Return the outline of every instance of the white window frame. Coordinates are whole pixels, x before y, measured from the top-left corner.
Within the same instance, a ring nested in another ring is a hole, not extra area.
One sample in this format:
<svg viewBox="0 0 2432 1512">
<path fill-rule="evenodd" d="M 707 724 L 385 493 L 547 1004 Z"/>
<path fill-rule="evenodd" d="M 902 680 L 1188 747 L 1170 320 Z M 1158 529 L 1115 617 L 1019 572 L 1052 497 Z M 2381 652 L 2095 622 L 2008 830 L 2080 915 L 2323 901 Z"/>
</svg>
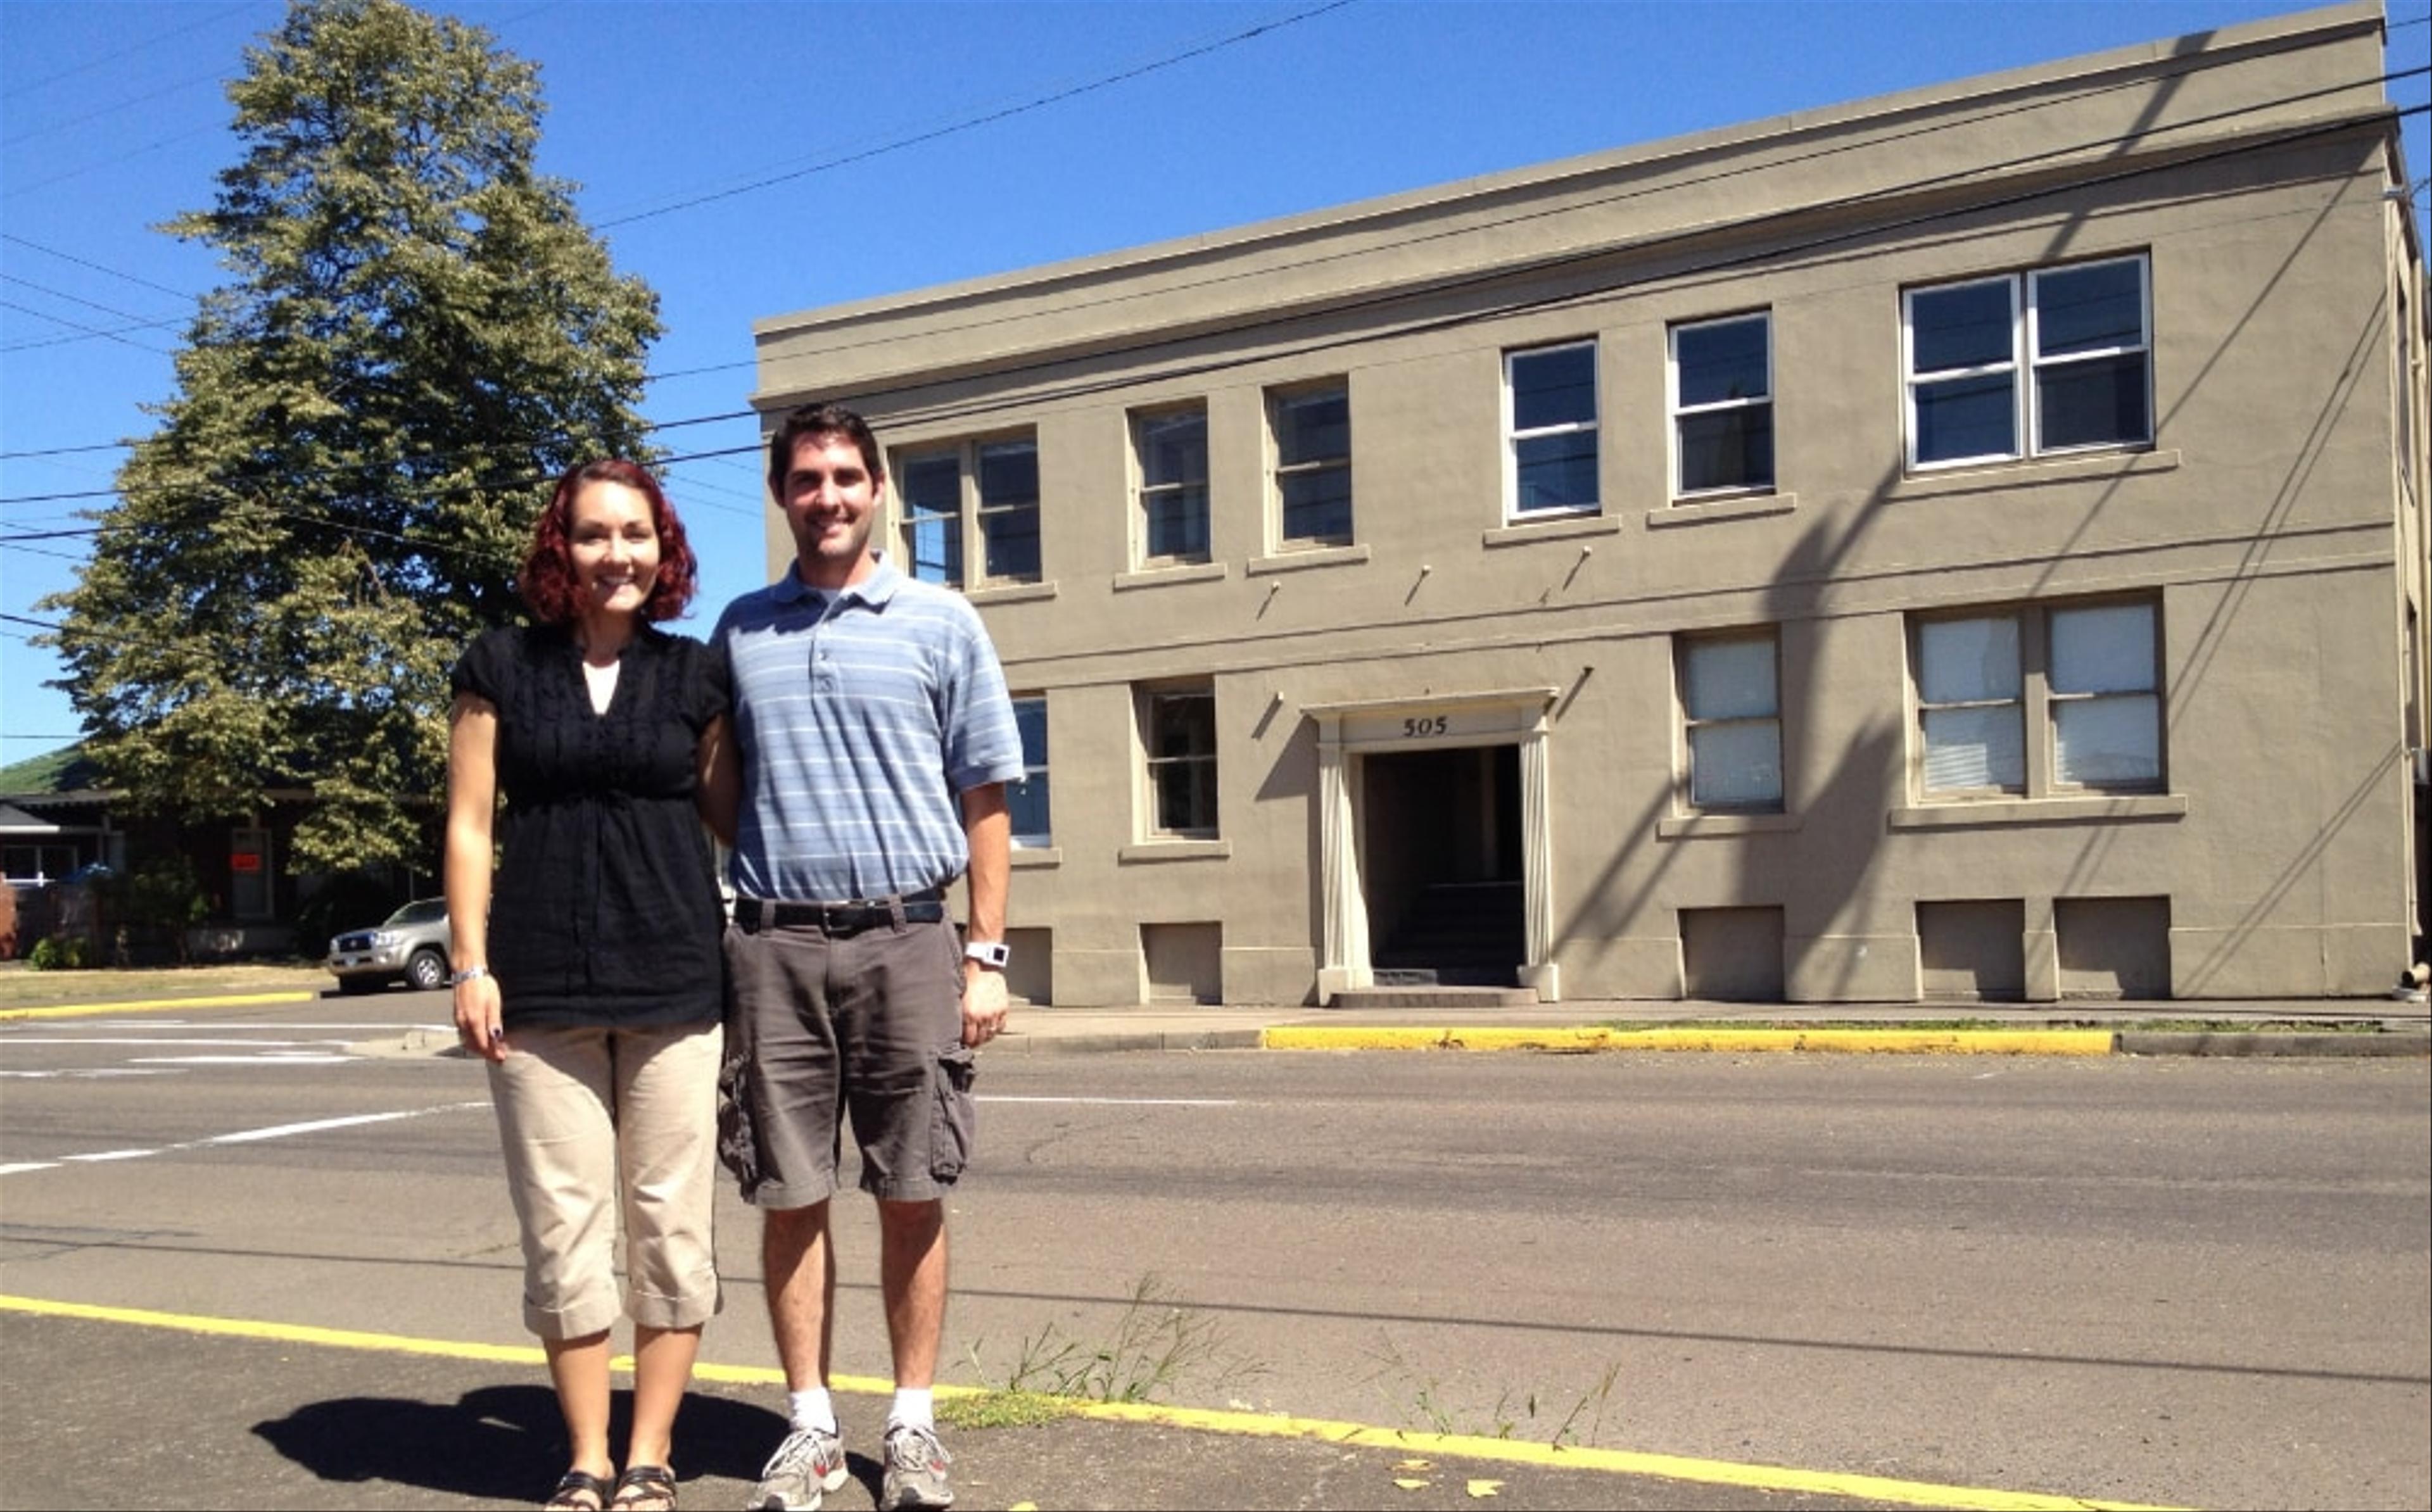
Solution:
<svg viewBox="0 0 2432 1512">
<path fill-rule="evenodd" d="M 1774 626 L 1754 630 L 1679 637 L 1676 642 L 1676 707 L 1679 714 L 1680 745 L 1679 799 L 1681 812 L 1693 814 L 1779 814 L 1785 811 L 1787 786 L 1782 716 L 1779 630 Z M 1775 787 L 1769 796 L 1735 802 L 1700 798 L 1697 787 L 1697 749 L 1699 733 L 1733 730 L 1771 729 L 1773 736 Z M 1770 702 L 1764 711 L 1701 714 L 1693 706 L 1692 664 L 1701 651 L 1762 643 L 1767 652 L 1771 677 Z"/>
<path fill-rule="evenodd" d="M 1345 377 L 1271 388 L 1266 393 L 1267 449 L 1274 540 L 1277 551 L 1304 550 L 1352 545 L 1356 539 L 1356 499 L 1343 530 L 1339 534 L 1291 534 L 1285 498 L 1286 479 L 1339 473 L 1343 477 L 1346 494 L 1351 490 L 1352 456 L 1350 449 L 1349 386 Z M 1289 406 L 1331 395 L 1339 396 L 1345 409 L 1345 449 L 1339 455 L 1284 461 L 1282 414 Z"/>
<path fill-rule="evenodd" d="M 1775 489 L 1776 468 L 1770 441 L 1774 388 L 1774 349 L 1771 311 L 1756 311 L 1676 324 L 1667 331 L 1667 376 L 1673 453 L 1672 472 L 1674 498 L 1690 498 L 1767 493 Z M 1764 386 L 1760 394 L 1686 404 L 1681 397 L 1680 347 L 1682 336 L 1722 327 L 1756 324 L 1764 329 Z M 1696 417 L 1760 410 L 1766 412 L 1768 439 L 1766 470 L 1762 480 L 1691 487 L 1684 475 L 1689 449 L 1683 434 L 1684 423 Z"/>
<path fill-rule="evenodd" d="M 1143 784 L 1140 833 L 1150 840 L 1194 840 L 1217 838 L 1221 832 L 1218 733 L 1214 717 L 1214 689 L 1211 681 L 1153 685 L 1139 690 L 1136 703 Z M 1204 766 L 1208 824 L 1168 827 L 1163 821 L 1160 779 L 1166 769 L 1187 764 Z M 1155 743 L 1161 705 L 1186 700 L 1204 701 L 1208 708 L 1208 749 L 1160 756 Z"/>
<path fill-rule="evenodd" d="M 893 537 L 903 554 L 901 565 L 907 574 L 917 576 L 913 535 L 916 526 L 928 520 L 945 523 L 952 536 L 956 569 L 937 581 L 958 590 L 1042 580 L 1043 565 L 1028 573 L 998 574 L 989 572 L 989 541 L 1003 521 L 1027 513 L 1037 533 L 1042 515 L 1039 498 L 1010 505 L 991 501 L 984 495 L 982 456 L 996 449 L 1022 447 L 1033 452 L 1035 475 L 1038 442 L 1034 432 L 1015 431 L 934 443 L 906 444 L 894 449 L 890 465 L 895 521 Z M 903 485 L 913 468 L 950 458 L 957 468 L 955 512 L 915 515 Z"/>
<path fill-rule="evenodd" d="M 1511 522 L 1586 516 L 1601 513 L 1602 453 L 1600 432 L 1601 395 L 1600 344 L 1596 337 L 1509 349 L 1503 361 L 1502 412 L 1505 520 Z M 1528 360 L 1583 347 L 1589 354 L 1591 395 L 1587 418 L 1522 429 L 1517 424 L 1515 366 Z M 1593 438 L 1594 496 L 1585 501 L 1523 509 L 1519 491 L 1519 455 L 1523 442 L 1581 433 Z"/>
<path fill-rule="evenodd" d="M 2169 746 L 2164 705 L 2162 602 L 2158 596 L 2129 596 L 1914 615 L 1909 629 L 1913 796 L 1923 803 L 2105 795 L 2156 794 L 2168 791 Z M 2007 622 L 2015 628 L 2018 693 L 2014 697 L 1929 702 L 1924 696 L 1924 627 L 1969 621 Z M 1926 717 L 1936 711 L 2012 707 L 2017 711 L 2021 769 L 2017 783 L 1936 788 L 1928 786 Z M 2142 685 L 2074 690 L 2057 685 L 2054 622 L 2068 615 L 2140 609 L 2146 615 L 2148 673 Z M 2073 712 L 2104 703 L 2146 705 L 2152 734 L 2152 774 L 2106 781 L 2075 780 L 2063 776 L 2062 730 Z"/>
<path fill-rule="evenodd" d="M 1209 407 L 1202 400 L 1132 412 L 1130 418 L 1133 476 L 1133 562 L 1140 567 L 1195 564 L 1213 561 L 1212 444 Z M 1148 432 L 1152 427 L 1186 418 L 1195 419 L 1201 428 L 1202 453 L 1208 461 L 1199 479 L 1155 482 L 1150 481 Z M 1186 496 L 1193 487 L 1199 492 L 1198 531 L 1206 545 L 1197 552 L 1151 553 L 1151 505 L 1162 495 Z"/>
<path fill-rule="evenodd" d="M 2158 427 L 2154 407 L 2153 273 L 2150 254 L 2142 253 L 2083 260 L 2001 275 L 1917 285 L 1901 291 L 1901 339 L 1905 461 L 1910 470 L 1920 472 L 2028 458 L 2151 448 Z M 2144 387 L 2145 434 L 2069 445 L 2045 444 L 2040 378 L 2074 365 L 2132 356 L 2139 359 Z M 2138 334 L 2134 343 L 2047 356 L 2041 352 L 2040 292 L 2045 279 L 2113 265 L 2134 265 L 2138 273 Z M 2010 335 L 2007 356 L 1973 364 L 1918 372 L 1916 358 L 1916 306 L 1917 297 L 1994 284 L 2004 286 L 2008 294 Z M 1921 460 L 1918 394 L 1926 385 L 2004 377 L 2009 388 L 2013 445 L 2010 449 Z"/>
</svg>

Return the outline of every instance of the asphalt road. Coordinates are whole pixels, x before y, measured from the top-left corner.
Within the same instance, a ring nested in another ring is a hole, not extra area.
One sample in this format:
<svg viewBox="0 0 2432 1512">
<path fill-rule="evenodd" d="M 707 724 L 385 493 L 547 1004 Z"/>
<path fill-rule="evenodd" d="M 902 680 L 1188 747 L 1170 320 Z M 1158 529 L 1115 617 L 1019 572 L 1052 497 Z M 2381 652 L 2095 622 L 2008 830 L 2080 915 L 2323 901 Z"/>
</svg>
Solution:
<svg viewBox="0 0 2432 1512">
<path fill-rule="evenodd" d="M 1154 1398 L 1218 1415 L 1198 1428 L 1096 1421 L 958 1437 L 966 1506 L 1475 1505 L 1482 1479 L 1504 1506 L 1866 1505 L 1918 1499 L 1830 1494 L 1832 1474 L 1984 1492 L 1983 1505 L 2033 1505 L 2032 1492 L 2113 1503 L 2221 1506 L 2422 1506 L 2432 1501 L 2432 1078 L 2424 1062 L 1233 1052 L 1003 1057 L 984 1063 L 981 1162 L 954 1203 L 956 1285 L 946 1379 L 988 1386 L 1093 1370 L 1158 1380 Z M 349 1051 L 437 1020 L 436 997 L 382 998 L 0 1025 L 0 1295 L 253 1326 L 228 1338 L 146 1319 L 0 1311 L 0 1505 L 453 1505 L 511 1504 L 548 1481 L 550 1408 L 536 1367 L 462 1357 L 464 1345 L 518 1347 L 515 1250 L 480 1068 L 452 1057 Z M 752 1215 L 731 1197 L 720 1217 L 730 1310 L 710 1330 L 703 1357 L 743 1379 L 705 1383 L 685 1421 L 688 1504 L 733 1504 L 777 1428 Z M 844 1280 L 836 1369 L 850 1388 L 885 1376 L 868 1203 L 838 1204 Z M 1433 1436 L 1608 1451 L 1615 1467 L 1446 1458 Z M 1413 1435 L 1382 1447 L 1249 1436 L 1277 1414 Z M 1736 1488 L 1630 1473 L 1630 1453 L 1785 1471 Z M 848 1425 L 884 1410 L 882 1398 L 848 1392 Z M 442 1341 L 458 1354 L 409 1354 L 397 1339 Z M 379 1336 L 309 1339 L 298 1325 Z"/>
</svg>

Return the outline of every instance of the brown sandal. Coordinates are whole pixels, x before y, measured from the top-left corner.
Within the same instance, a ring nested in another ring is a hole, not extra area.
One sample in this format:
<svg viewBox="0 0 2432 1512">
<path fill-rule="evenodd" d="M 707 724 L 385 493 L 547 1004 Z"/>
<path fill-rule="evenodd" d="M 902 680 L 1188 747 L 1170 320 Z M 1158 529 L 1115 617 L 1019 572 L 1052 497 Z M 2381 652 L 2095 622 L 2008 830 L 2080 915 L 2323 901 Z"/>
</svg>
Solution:
<svg viewBox="0 0 2432 1512">
<path fill-rule="evenodd" d="M 677 1483 L 670 1470 L 662 1466 L 637 1465 L 629 1468 L 617 1478 L 609 1506 L 616 1512 L 677 1512 Z"/>
<path fill-rule="evenodd" d="M 545 1509 L 555 1509 L 559 1512 L 606 1512 L 616 1488 L 605 1478 L 577 1470 L 570 1470 L 563 1475 L 543 1505 Z"/>
</svg>

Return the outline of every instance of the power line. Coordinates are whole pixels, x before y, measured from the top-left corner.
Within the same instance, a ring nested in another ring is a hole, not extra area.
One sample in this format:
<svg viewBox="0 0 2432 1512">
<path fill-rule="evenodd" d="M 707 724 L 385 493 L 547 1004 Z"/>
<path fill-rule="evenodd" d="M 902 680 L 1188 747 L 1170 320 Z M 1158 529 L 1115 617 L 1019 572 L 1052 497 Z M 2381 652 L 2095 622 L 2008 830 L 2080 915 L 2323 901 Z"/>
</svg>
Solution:
<svg viewBox="0 0 2432 1512">
<path fill-rule="evenodd" d="M 664 206 L 599 222 L 597 227 L 602 230 L 745 194 L 813 175 L 853 164 L 1012 118 L 1161 71 L 1346 7 L 1356 0 L 1328 0 L 1326 4 L 1124 70 L 965 120 L 727 189 L 700 194 Z"/>
</svg>

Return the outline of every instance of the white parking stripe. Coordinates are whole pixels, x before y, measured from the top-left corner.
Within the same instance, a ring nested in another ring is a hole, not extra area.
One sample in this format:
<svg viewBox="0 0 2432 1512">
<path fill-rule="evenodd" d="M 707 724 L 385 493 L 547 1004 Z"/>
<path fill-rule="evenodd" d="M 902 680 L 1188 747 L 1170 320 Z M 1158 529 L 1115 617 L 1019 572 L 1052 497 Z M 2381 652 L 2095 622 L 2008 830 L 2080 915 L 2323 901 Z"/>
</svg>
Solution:
<svg viewBox="0 0 2432 1512">
<path fill-rule="evenodd" d="M 316 1120 L 231 1133 L 162 1146 L 156 1150 L 127 1150 L 62 1156 L 55 1161 L 24 1163 L 0 1167 L 0 1176 L 54 1168 L 66 1162 L 86 1163 L 141 1158 L 183 1150 L 263 1141 L 295 1135 L 489 1107 L 491 1103 L 485 1100 L 436 1105 L 423 1108 Z"/>
</svg>

